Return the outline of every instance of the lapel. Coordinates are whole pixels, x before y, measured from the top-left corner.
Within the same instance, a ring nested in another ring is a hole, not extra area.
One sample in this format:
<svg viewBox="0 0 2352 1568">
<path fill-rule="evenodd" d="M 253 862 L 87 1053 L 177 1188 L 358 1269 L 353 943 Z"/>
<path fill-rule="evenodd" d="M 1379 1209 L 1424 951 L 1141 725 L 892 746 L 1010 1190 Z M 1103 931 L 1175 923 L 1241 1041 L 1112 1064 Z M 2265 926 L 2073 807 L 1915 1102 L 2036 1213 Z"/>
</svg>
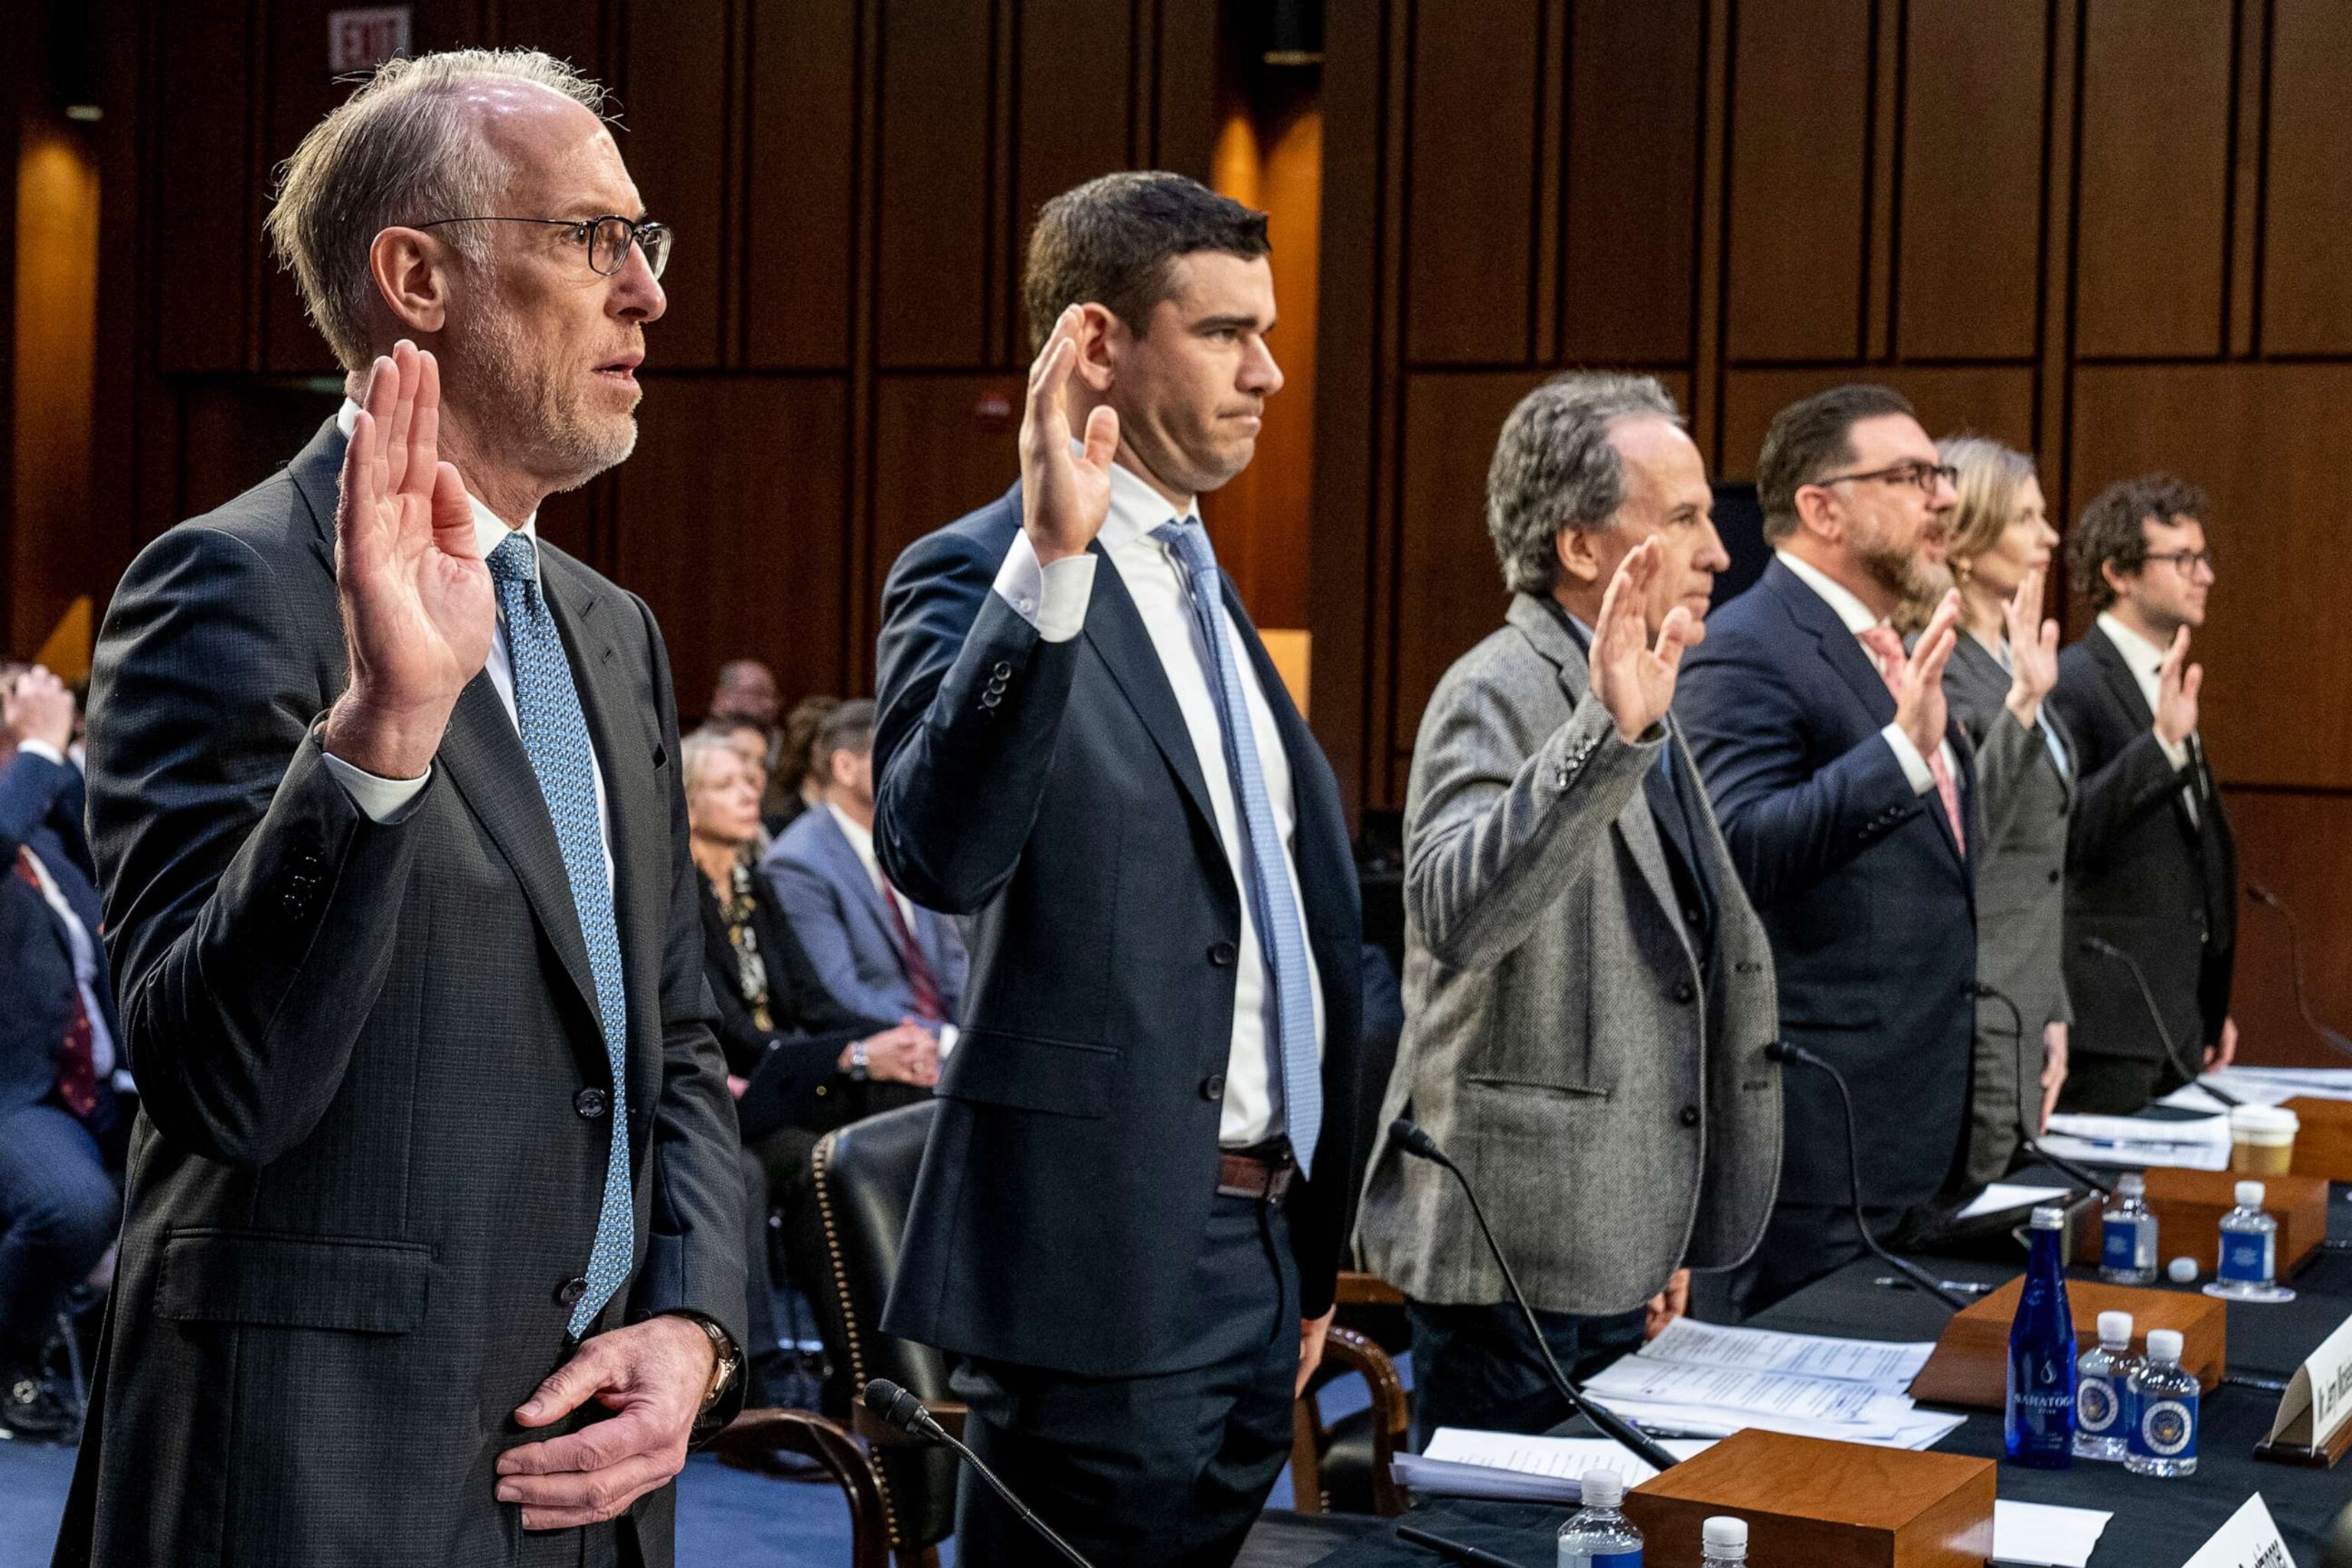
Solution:
<svg viewBox="0 0 2352 1568">
<path fill-rule="evenodd" d="M 1992 654 L 1972 636 L 1963 633 L 1956 645 L 1954 665 L 1978 689 L 1979 699 L 1994 711 L 2003 710 L 2011 678 Z M 2046 742 L 2041 742 L 2041 756 L 2050 763 L 2061 789 L 2062 811 L 2071 812 L 2075 791 L 2074 739 L 2060 719 L 2054 704 L 2046 698 L 2041 706 L 2038 722 L 2045 731 L 2056 737 L 2068 761 L 2063 768 L 2051 753 Z"/>
<path fill-rule="evenodd" d="M 1763 581 L 1779 597 L 1796 626 L 1814 637 L 1821 657 L 1859 700 L 1871 729 L 1881 729 L 1895 718 L 1895 702 L 1884 677 L 1853 634 L 1823 598 L 1776 557 L 1767 569 Z"/>
<path fill-rule="evenodd" d="M 1556 679 L 1572 712 L 1589 690 L 1589 655 L 1585 642 L 1549 605 L 1528 594 L 1515 595 L 1507 611 L 1507 620 L 1519 630 L 1538 655 L 1554 667 Z M 1640 871 L 1668 926 L 1689 949 L 1689 934 L 1679 913 L 1681 906 L 1643 787 L 1614 822 L 1614 830 Z M 1686 753 L 1678 753 L 1672 764 L 1679 768 L 1691 765 Z"/>
<path fill-rule="evenodd" d="M 1204 775 L 1183 716 L 1148 630 L 1114 563 L 1097 541 L 1087 547 L 1099 560 L 1083 633 L 1154 742 L 1213 841 L 1222 842 Z M 1231 871 L 1222 855 L 1215 863 L 1228 882 Z M 1254 662 L 1258 656 L 1254 635 L 1244 640 L 1252 646 Z"/>
</svg>

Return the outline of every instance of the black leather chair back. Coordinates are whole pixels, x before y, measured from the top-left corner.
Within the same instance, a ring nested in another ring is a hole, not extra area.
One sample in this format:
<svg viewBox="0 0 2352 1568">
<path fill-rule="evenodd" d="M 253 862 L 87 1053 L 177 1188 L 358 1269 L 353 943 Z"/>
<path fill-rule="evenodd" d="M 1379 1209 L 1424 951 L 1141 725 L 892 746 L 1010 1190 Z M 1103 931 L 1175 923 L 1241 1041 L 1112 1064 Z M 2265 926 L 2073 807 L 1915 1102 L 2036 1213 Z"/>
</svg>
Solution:
<svg viewBox="0 0 2352 1568">
<path fill-rule="evenodd" d="M 881 1334 L 878 1324 L 898 1261 L 916 1178 L 936 1107 L 928 1100 L 838 1127 L 818 1142 L 811 1157 L 815 1202 L 807 1206 L 823 1235 L 814 1240 L 826 1267 L 811 1291 L 830 1355 L 846 1367 L 856 1390 L 875 1377 L 889 1378 L 927 1402 L 950 1398 L 948 1358 L 932 1347 Z M 957 1463 L 952 1454 L 940 1448 L 877 1447 L 893 1547 L 900 1552 L 917 1552 L 953 1533 Z"/>
</svg>

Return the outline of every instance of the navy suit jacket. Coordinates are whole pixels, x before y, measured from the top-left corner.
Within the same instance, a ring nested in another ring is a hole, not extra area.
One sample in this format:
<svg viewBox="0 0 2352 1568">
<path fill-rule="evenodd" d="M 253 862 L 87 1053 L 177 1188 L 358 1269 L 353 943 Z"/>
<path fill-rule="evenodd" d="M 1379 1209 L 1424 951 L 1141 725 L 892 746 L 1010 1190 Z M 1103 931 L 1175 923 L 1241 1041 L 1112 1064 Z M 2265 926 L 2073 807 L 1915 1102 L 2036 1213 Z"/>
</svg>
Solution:
<svg viewBox="0 0 2352 1568">
<path fill-rule="evenodd" d="M 1783 1037 L 1826 1058 L 1844 1073 L 1853 1095 L 1865 1201 L 1888 1207 L 1925 1203 L 1945 1185 L 1961 1147 L 1969 1083 L 1976 971 L 1973 863 L 1960 853 L 1935 791 L 1916 795 L 1880 731 L 1895 717 L 1895 700 L 1869 656 L 1821 595 L 1776 559 L 1758 584 L 1708 616 L 1706 641 L 1685 655 L 1675 703 L 1743 882 L 1772 940 Z M 1850 1192 L 1843 1118 L 1827 1075 L 1800 1068 L 1783 1074 L 1787 1117 L 1781 1201 L 1843 1206 Z M 1959 763 L 1963 824 L 1975 821 L 1973 758 L 1963 731 L 1954 724 L 1947 731 Z"/>
<path fill-rule="evenodd" d="M 38 1103 L 56 1085 L 58 1053 L 72 1015 L 77 984 L 66 928 L 39 890 L 23 881 L 14 871 L 19 845 L 37 855 L 97 945 L 102 921 L 92 861 L 81 823 L 85 790 L 79 769 L 21 752 L 0 773 L 0 1114 Z M 96 986 L 109 1032 L 119 1047 L 121 1038 L 104 950 L 100 947 Z"/>
<path fill-rule="evenodd" d="M 1242 899 L 1213 821 L 1202 765 L 1145 626 L 1114 565 L 1098 565 L 1081 636 L 1048 644 L 992 587 L 1021 523 L 1018 489 L 909 547 L 889 574 L 878 652 L 877 852 L 893 881 L 921 905 L 977 917 L 962 1037 L 946 1065 L 884 1330 L 952 1351 L 1087 1375 L 1146 1375 L 1207 1363 L 1195 1270 L 1217 1185 L 1219 1121 L 1234 1005 Z M 1305 1316 L 1329 1306 L 1364 1163 L 1358 1099 L 1361 917 L 1337 783 L 1228 584 L 1224 597 L 1282 734 L 1296 795 L 1294 859 L 1325 1006 L 1324 1109 L 1313 1178 L 1295 1188 L 1286 1207 Z"/>
<path fill-rule="evenodd" d="M 761 867 L 789 924 L 829 994 L 844 1008 L 865 1017 L 894 1022 L 915 1012 L 912 986 L 902 961 L 898 929 L 877 887 L 831 811 L 819 806 L 800 813 L 772 847 Z M 968 961 L 951 920 L 918 904 L 910 928 L 939 986 L 947 1021 L 958 1020 Z"/>
</svg>

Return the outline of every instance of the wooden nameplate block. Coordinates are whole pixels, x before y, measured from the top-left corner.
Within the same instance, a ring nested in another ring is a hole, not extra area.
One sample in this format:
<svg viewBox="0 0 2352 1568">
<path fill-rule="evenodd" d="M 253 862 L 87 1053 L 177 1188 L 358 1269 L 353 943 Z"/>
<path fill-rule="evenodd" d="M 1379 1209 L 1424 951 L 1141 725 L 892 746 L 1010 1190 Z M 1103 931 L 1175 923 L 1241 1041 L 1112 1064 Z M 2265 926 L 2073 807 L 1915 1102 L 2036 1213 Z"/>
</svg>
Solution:
<svg viewBox="0 0 2352 1568">
<path fill-rule="evenodd" d="M 2294 1144 L 2292 1171 L 2295 1176 L 2352 1184 L 2352 1102 L 2299 1097 L 2286 1102 L 2284 1108 L 2295 1113 L 2301 1122 Z"/>
<path fill-rule="evenodd" d="M 1863 1446 L 1748 1429 L 1738 1432 L 1626 1493 L 1622 1510 L 1648 1538 L 1645 1561 L 1656 1568 L 1699 1568 L 1705 1519 L 1732 1514 L 1748 1521 L 1754 1561 L 1816 1568 L 1982 1568 L 1992 1554 L 1996 1468 L 1992 1461 L 1954 1455 Z"/>
<path fill-rule="evenodd" d="M 2243 1179 L 2262 1180 L 2265 1187 L 2264 1210 L 2279 1226 L 2276 1265 L 2278 1278 L 2284 1282 L 2327 1237 L 2328 1182 L 2301 1173 L 2252 1178 L 2230 1172 L 2205 1172 L 2158 1168 L 2146 1172 L 2147 1203 L 2158 1219 L 2159 1263 L 2184 1255 L 2195 1258 L 2201 1272 L 2210 1276 L 2218 1265 L 2220 1219 L 2235 1205 L 2235 1184 Z M 2085 1257 L 2096 1259 L 2095 1246 Z"/>
<path fill-rule="evenodd" d="M 2259 1460 L 2317 1468 L 2332 1468 L 2352 1447 L 2352 1423 L 2345 1423 L 2323 1442 L 2315 1445 L 2300 1444 L 2285 1439 L 2267 1438 L 2256 1444 L 2252 1450 L 2253 1457 Z"/>
<path fill-rule="evenodd" d="M 1915 1399 L 1949 1405 L 1999 1411 L 2006 1406 L 2008 1339 L 2024 1283 L 2021 1276 L 1955 1315 L 1947 1325 L 1936 1349 L 1909 1388 Z M 2086 1349 L 2097 1342 L 2097 1317 L 2102 1310 L 2125 1310 L 2134 1315 L 2134 1352 L 2144 1354 L 2147 1332 L 2153 1328 L 2177 1329 L 2183 1335 L 2183 1365 L 2196 1375 L 2206 1392 L 2217 1386 L 2226 1368 L 2226 1311 L 2223 1302 L 2207 1296 L 2069 1279 L 2067 1289 L 2078 1346 Z"/>
</svg>

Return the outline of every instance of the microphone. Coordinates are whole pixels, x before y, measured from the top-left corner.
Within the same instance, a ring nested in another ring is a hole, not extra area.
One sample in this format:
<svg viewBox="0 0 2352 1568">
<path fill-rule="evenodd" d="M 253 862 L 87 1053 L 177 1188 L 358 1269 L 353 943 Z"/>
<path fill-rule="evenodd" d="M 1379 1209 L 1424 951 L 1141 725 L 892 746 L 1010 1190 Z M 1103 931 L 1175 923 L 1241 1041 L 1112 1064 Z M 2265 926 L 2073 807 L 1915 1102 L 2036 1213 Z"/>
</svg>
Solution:
<svg viewBox="0 0 2352 1568">
<path fill-rule="evenodd" d="M 2341 1054 L 2352 1058 L 2352 1039 L 2321 1023 L 2314 1014 L 2307 1000 L 2299 925 L 2288 905 L 2263 884 L 2250 882 L 2246 884 L 2246 892 L 2258 903 L 2280 915 L 2286 921 L 2291 945 L 2291 968 L 2294 997 L 2302 1018 L 2322 1042 Z"/>
<path fill-rule="evenodd" d="M 2121 963 L 2131 971 L 2147 1016 L 2157 1031 L 2167 1059 L 2176 1072 L 2183 1073 L 2185 1083 L 2194 1084 L 2224 1106 L 2234 1108 L 2243 1103 L 2240 1099 L 2216 1088 L 2199 1083 L 2199 1071 L 2191 1065 L 2185 1065 L 2156 1001 L 2140 963 L 2125 950 L 2103 937 L 2093 935 L 2083 938 L 2080 945 L 2084 951 Z"/>
<path fill-rule="evenodd" d="M 1094 1568 L 1090 1562 L 1056 1533 L 1001 1480 L 968 1447 L 945 1431 L 920 1400 L 891 1380 L 877 1378 L 864 1385 L 863 1403 L 867 1410 L 891 1426 L 933 1443 L 948 1447 L 967 1464 L 1004 1500 L 1013 1512 L 1059 1552 L 1076 1568 Z"/>
<path fill-rule="evenodd" d="M 2063 1174 L 2105 1195 L 2113 1195 L 2113 1184 L 2089 1172 L 2086 1168 L 2053 1153 L 2042 1147 L 2031 1125 L 2025 1110 L 2026 1080 L 2023 1074 L 2021 1014 L 2015 1002 L 1999 988 L 1980 980 L 1975 988 L 1979 998 L 1999 1002 L 2009 1012 L 2012 1042 L 2012 1057 L 2019 1085 L 2019 1121 L 2022 1147 Z"/>
<path fill-rule="evenodd" d="M 1506 1256 L 1496 1238 L 1474 1186 L 1467 1177 L 1430 1136 L 1410 1119 L 1401 1117 L 1390 1123 L 1390 1141 L 1403 1153 L 1430 1162 L 1451 1173 L 1466 1195 L 1480 1232 L 1530 1333 L 1555 1387 L 1578 1413 L 1612 1439 L 1658 1471 L 1671 1468 L 1679 1461 L 1658 1443 L 1605 1407 L 1591 1403 L 1570 1380 L 1559 1366 Z"/>
<path fill-rule="evenodd" d="M 1863 1243 L 1870 1252 L 1919 1289 L 1958 1311 L 1969 1304 L 1916 1265 L 1886 1249 L 1876 1238 L 1866 1219 L 1859 1171 L 1858 1132 L 1850 1091 L 1843 1074 L 1824 1058 L 1787 1040 L 1773 1040 L 1765 1047 L 1766 1055 L 1777 1061 L 1804 1065 L 1826 1074 L 1837 1089 L 1842 1107 L 1849 1152 L 1850 1194 L 1854 1222 Z"/>
</svg>

